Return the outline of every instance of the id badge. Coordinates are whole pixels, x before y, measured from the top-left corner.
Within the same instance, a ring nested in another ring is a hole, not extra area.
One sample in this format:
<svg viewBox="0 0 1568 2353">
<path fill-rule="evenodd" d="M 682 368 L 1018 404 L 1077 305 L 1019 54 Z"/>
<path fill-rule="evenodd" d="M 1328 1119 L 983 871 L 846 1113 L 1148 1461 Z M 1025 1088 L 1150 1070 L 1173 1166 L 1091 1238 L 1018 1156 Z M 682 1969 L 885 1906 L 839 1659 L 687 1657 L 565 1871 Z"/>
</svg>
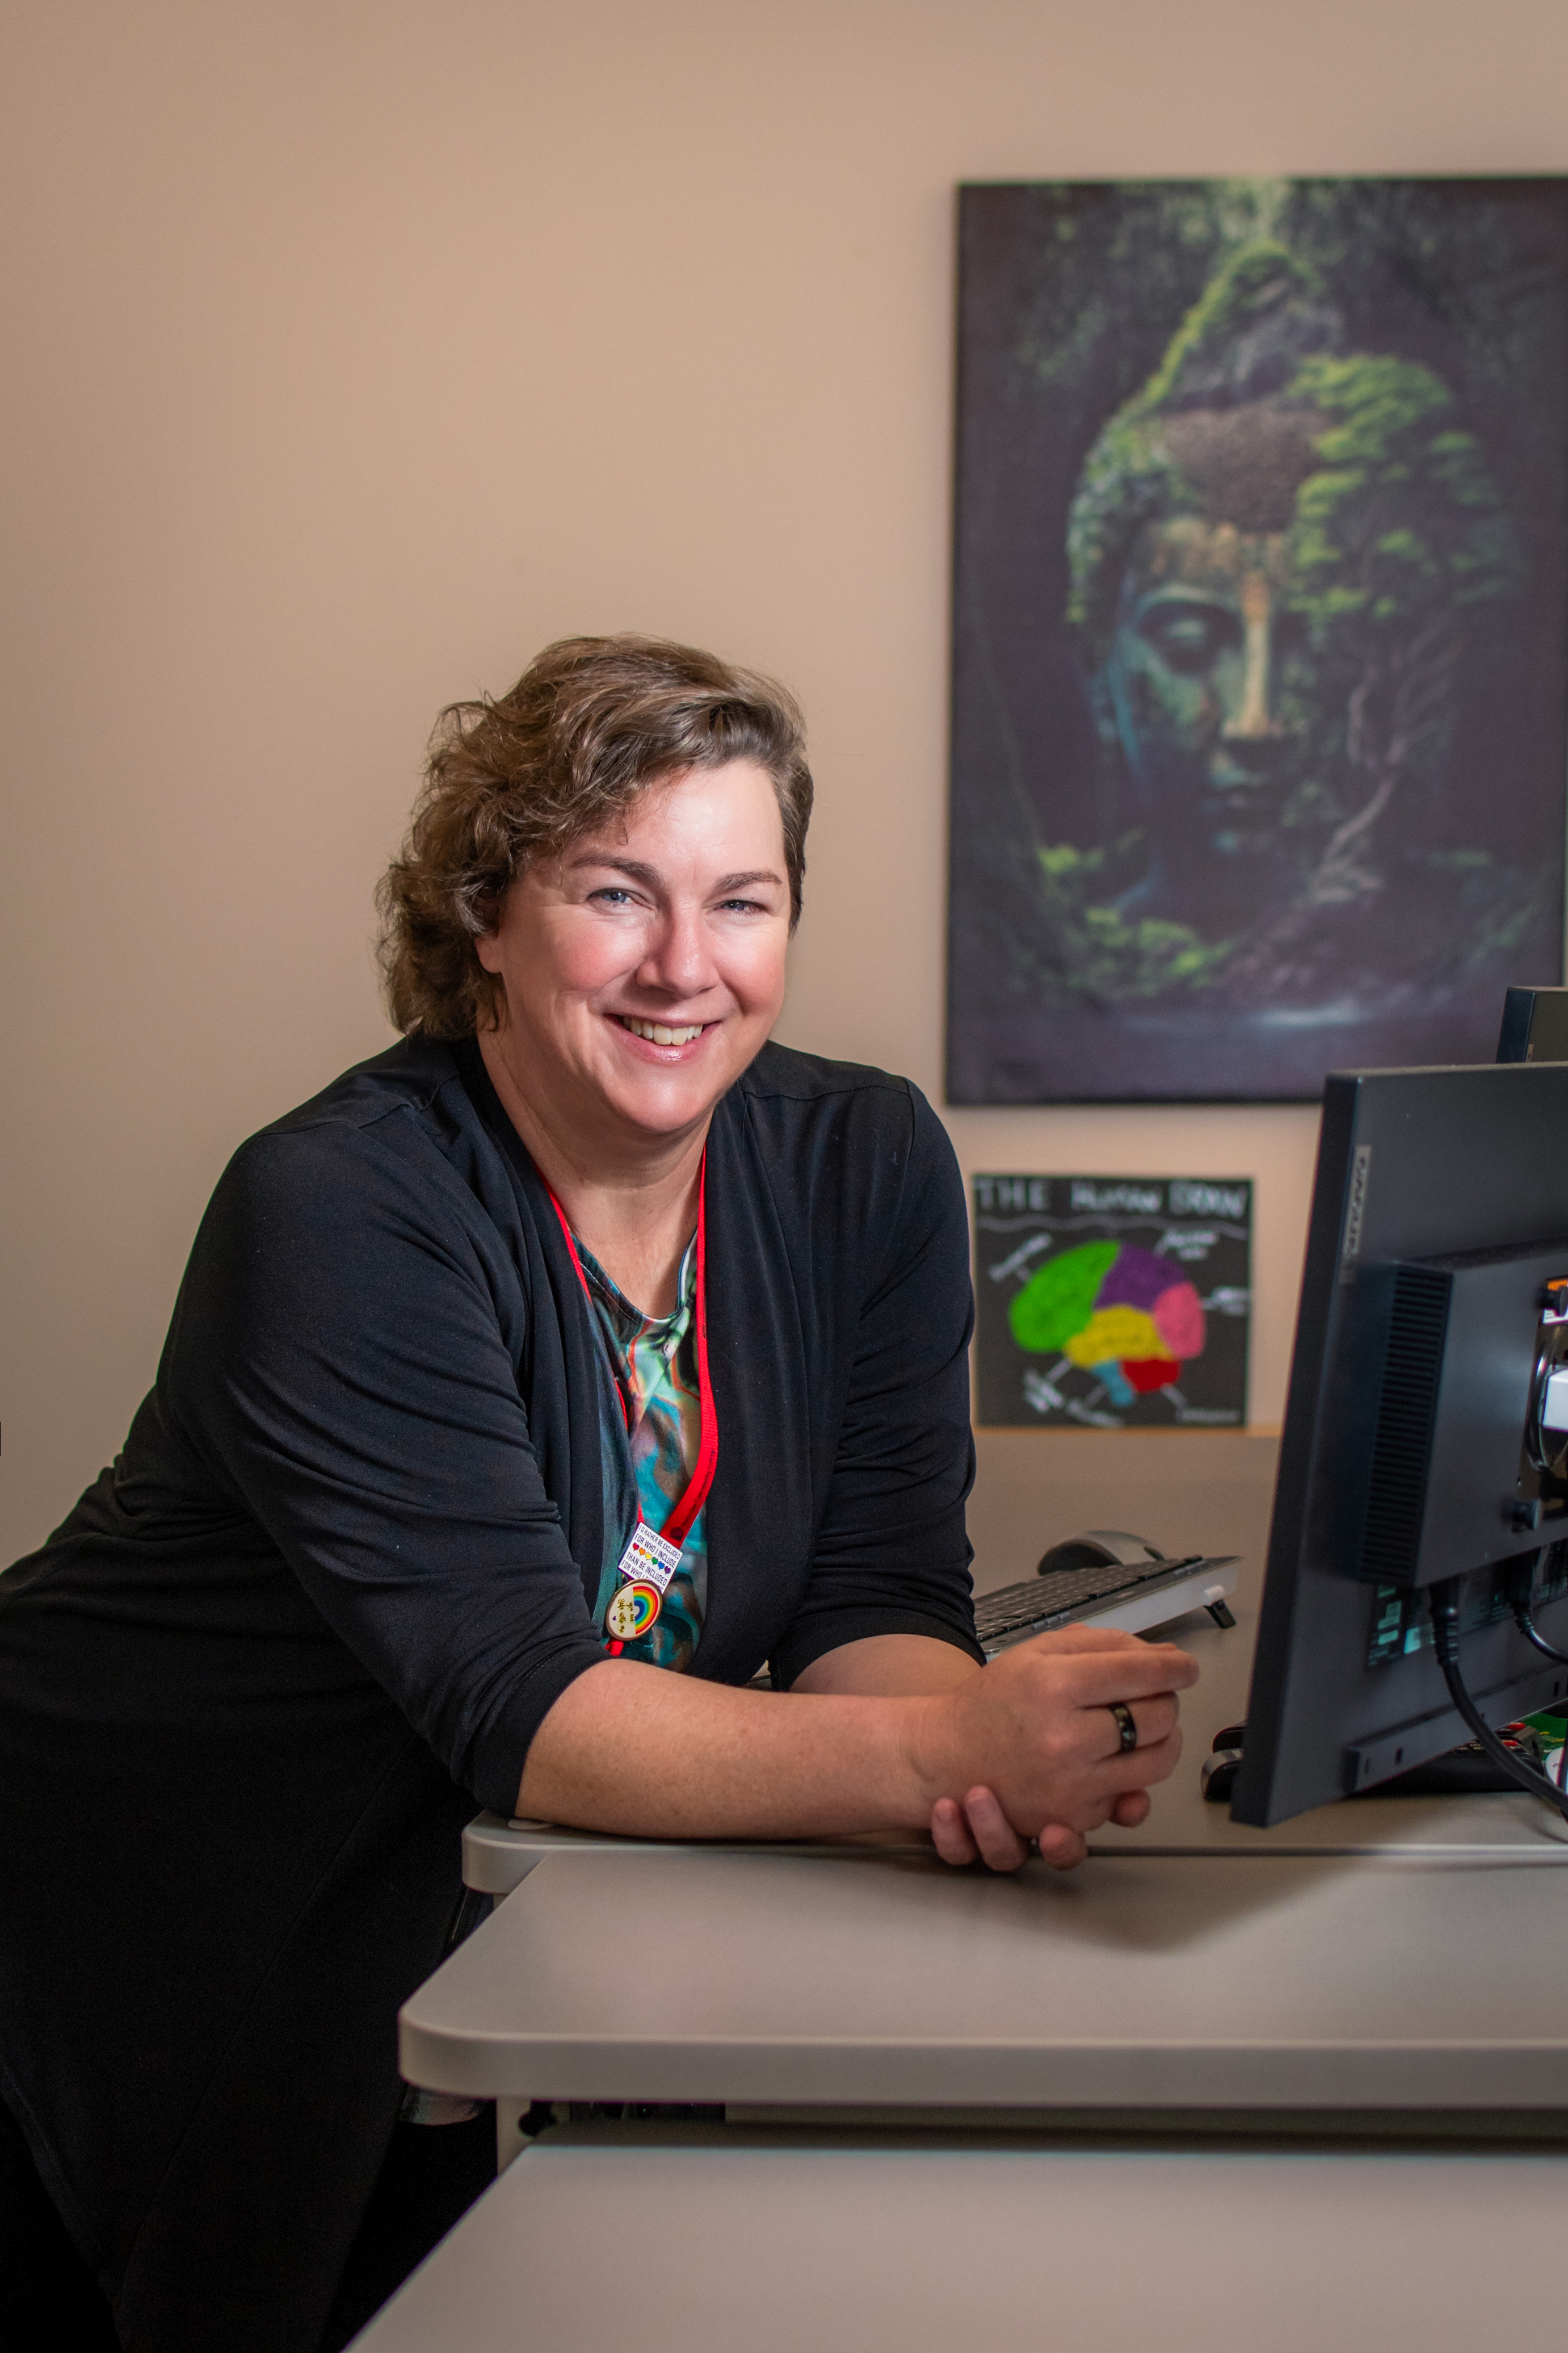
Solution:
<svg viewBox="0 0 1568 2353">
<path fill-rule="evenodd" d="M 620 1562 L 617 1574 L 625 1580 L 651 1584 L 661 1598 L 679 1567 L 682 1548 L 671 1544 L 653 1530 L 640 1517 Z"/>
</svg>

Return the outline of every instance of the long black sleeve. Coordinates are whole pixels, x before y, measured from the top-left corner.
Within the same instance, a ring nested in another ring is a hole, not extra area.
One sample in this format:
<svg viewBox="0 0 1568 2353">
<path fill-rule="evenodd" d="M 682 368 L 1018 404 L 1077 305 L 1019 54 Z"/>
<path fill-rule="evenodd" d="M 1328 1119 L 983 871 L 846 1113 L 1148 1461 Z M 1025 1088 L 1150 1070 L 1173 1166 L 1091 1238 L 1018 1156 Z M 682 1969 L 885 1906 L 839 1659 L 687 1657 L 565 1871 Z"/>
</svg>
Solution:
<svg viewBox="0 0 1568 2353">
<path fill-rule="evenodd" d="M 973 1324 L 968 1229 L 962 1182 L 948 1137 L 923 1098 L 909 1087 L 896 1111 L 908 1137 L 886 1136 L 881 1159 L 898 1163 L 896 1193 L 881 1219 L 868 1203 L 863 1235 L 840 1241 L 845 1274 L 858 1279 L 858 1310 L 836 1441 L 805 1595 L 786 1631 L 772 1647 L 773 1678 L 787 1687 L 814 1659 L 844 1643 L 879 1634 L 907 1631 L 946 1640 L 981 1658 L 973 1629 L 963 1507 L 974 1470 L 969 1409 L 968 1347 Z"/>
<path fill-rule="evenodd" d="M 411 1149 L 397 1114 L 363 1129 L 331 1124 L 260 1135 L 236 1155 L 204 1220 L 174 1317 L 157 1395 L 167 1422 L 277 1547 L 310 1601 L 459 1782 L 498 1810 L 510 1811 L 531 1733 L 566 1683 L 602 1657 L 556 1503 L 547 1493 L 517 1377 L 526 1339 L 515 1274 L 471 1191 L 438 1155 Z"/>
</svg>

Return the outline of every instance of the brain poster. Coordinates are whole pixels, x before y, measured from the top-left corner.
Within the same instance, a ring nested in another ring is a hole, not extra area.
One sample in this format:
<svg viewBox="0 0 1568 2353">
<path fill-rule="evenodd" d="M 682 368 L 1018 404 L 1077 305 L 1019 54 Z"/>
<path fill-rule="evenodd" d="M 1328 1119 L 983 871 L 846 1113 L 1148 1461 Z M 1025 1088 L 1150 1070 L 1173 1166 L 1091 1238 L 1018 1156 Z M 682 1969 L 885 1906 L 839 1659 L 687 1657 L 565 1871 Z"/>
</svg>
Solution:
<svg viewBox="0 0 1568 2353">
<path fill-rule="evenodd" d="M 1250 1291 L 1251 1182 L 1236 1178 L 1149 1178 L 984 1175 L 974 1178 L 978 1381 L 977 1419 L 982 1425 L 1106 1429 L 1237 1427 L 1246 1423 Z"/>
</svg>

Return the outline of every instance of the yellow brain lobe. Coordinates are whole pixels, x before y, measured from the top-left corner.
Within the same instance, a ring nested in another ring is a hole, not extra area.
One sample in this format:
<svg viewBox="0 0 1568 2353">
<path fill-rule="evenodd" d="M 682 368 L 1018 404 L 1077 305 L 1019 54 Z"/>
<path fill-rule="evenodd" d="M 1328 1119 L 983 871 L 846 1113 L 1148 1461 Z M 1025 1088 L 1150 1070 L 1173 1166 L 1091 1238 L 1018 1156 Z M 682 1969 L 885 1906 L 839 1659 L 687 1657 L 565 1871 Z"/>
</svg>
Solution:
<svg viewBox="0 0 1568 2353">
<path fill-rule="evenodd" d="M 1089 1325 L 1067 1343 L 1065 1353 L 1073 1363 L 1089 1367 L 1110 1360 L 1136 1360 L 1163 1356 L 1168 1353 L 1150 1314 L 1126 1305 L 1117 1305 L 1096 1311 Z"/>
</svg>

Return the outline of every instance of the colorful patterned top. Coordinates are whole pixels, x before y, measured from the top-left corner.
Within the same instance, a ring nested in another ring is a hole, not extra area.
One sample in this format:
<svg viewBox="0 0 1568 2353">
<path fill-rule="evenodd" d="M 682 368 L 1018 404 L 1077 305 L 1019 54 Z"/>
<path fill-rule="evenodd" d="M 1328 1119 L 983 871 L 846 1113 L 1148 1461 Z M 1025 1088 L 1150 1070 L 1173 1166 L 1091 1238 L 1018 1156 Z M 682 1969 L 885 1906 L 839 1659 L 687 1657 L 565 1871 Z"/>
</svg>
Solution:
<svg viewBox="0 0 1568 2353">
<path fill-rule="evenodd" d="M 700 1436 L 700 1410 L 694 1324 L 696 1236 L 679 1265 L 677 1308 L 666 1318 L 647 1317 L 631 1303 L 579 1240 L 575 1243 L 592 1305 L 608 1353 L 600 1368 L 600 1424 L 604 1487 L 605 1548 L 594 1615 L 602 1640 L 606 1609 L 619 1581 L 618 1567 L 639 1516 L 659 1533 L 683 1493 L 697 1464 Z M 685 1539 L 680 1565 L 664 1594 L 659 1617 L 645 1635 L 626 1644 L 623 1656 L 679 1671 L 689 1666 L 700 1635 L 707 1596 L 706 1512 L 699 1514 Z M 631 1399 L 634 1418 L 630 1434 L 616 1387 L 616 1373 Z"/>
</svg>

